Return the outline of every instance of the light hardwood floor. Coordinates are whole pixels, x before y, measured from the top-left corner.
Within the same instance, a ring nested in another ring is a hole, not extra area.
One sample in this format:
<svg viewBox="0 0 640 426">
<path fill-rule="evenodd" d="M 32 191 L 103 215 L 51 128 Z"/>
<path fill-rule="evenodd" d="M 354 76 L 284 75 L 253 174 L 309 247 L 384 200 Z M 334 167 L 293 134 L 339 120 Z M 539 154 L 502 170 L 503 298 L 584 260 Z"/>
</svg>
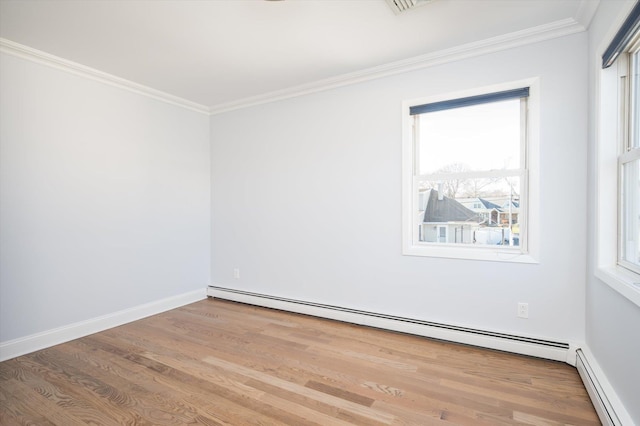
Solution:
<svg viewBox="0 0 640 426">
<path fill-rule="evenodd" d="M 93 424 L 116 425 L 163 425 L 186 424 L 225 425 L 345 425 L 349 424 L 368 425 L 600 425 L 576 370 L 567 364 L 487 350 L 219 300 L 209 299 L 80 339 L 0 363 L 0 424 L 69 425 Z"/>
</svg>

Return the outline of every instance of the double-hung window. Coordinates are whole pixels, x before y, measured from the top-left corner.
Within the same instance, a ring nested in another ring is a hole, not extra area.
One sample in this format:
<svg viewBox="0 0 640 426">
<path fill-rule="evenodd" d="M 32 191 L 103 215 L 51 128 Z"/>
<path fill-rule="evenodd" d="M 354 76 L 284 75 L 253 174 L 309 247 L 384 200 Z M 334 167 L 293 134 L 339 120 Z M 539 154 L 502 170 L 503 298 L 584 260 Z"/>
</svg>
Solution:
<svg viewBox="0 0 640 426">
<path fill-rule="evenodd" d="M 640 77 L 640 47 L 635 43 L 626 55 L 627 80 L 623 87 L 626 92 L 623 122 L 624 127 L 620 153 L 618 159 L 620 216 L 618 220 L 619 226 L 619 264 L 637 273 L 640 273 Z"/>
<path fill-rule="evenodd" d="M 636 3 L 602 55 L 602 70 L 600 74 L 597 151 L 598 167 L 596 215 L 597 231 L 597 262 L 596 275 L 640 307 L 640 3 Z"/>
<path fill-rule="evenodd" d="M 618 110 L 618 153 L 617 157 L 618 191 L 618 254 L 617 259 L 619 265 L 634 273 L 640 273 L 640 6 L 636 5 L 603 56 L 603 69 L 613 66 L 617 69 L 619 101 Z"/>
<path fill-rule="evenodd" d="M 518 83 L 456 96 L 440 97 L 405 103 L 405 133 L 403 139 L 403 253 L 410 255 L 529 262 L 528 249 L 529 176 L 528 143 L 530 84 Z"/>
</svg>

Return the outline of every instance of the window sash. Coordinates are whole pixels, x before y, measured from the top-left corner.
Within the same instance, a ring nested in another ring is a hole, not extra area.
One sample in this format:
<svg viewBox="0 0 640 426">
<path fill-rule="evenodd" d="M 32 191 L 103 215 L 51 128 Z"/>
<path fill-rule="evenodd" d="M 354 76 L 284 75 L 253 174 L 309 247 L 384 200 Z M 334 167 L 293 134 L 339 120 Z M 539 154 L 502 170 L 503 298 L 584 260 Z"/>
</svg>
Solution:
<svg viewBox="0 0 640 426">
<path fill-rule="evenodd" d="M 420 176 L 414 176 L 412 183 L 412 209 L 414 220 L 412 223 L 412 242 L 414 246 L 431 246 L 436 245 L 439 247 L 470 247 L 481 250 L 495 250 L 496 246 L 488 244 L 477 244 L 445 243 L 420 241 L 420 227 L 421 223 L 416 220 L 416 214 L 419 210 L 420 202 L 420 184 L 441 179 L 433 179 L 432 175 L 422 175 Z M 528 240 L 527 233 L 527 216 L 528 180 L 528 170 L 514 170 L 505 172 L 503 171 L 493 171 L 500 172 L 496 177 L 518 177 L 520 180 L 520 196 L 519 201 L 520 205 L 518 215 L 518 224 L 520 228 L 519 241 L 519 246 L 501 246 L 500 250 L 526 253 Z M 487 177 L 489 172 L 470 176 L 471 178 L 478 177 Z M 452 174 L 446 175 L 437 175 L 451 178 Z"/>
<path fill-rule="evenodd" d="M 623 92 L 621 110 L 621 123 L 622 129 L 620 133 L 622 140 L 618 157 L 618 246 L 617 261 L 618 265 L 635 273 L 640 273 L 640 261 L 629 260 L 629 256 L 636 254 L 640 251 L 640 235 L 636 235 L 638 226 L 637 217 L 639 210 L 640 195 L 636 186 L 628 180 L 632 176 L 630 167 L 640 160 L 640 81 L 638 77 L 640 70 L 640 64 L 639 49 L 637 45 L 638 34 L 631 34 L 626 43 L 632 45 L 627 50 L 620 63 L 620 77 Z M 636 32 L 640 31 L 636 28 Z"/>
<path fill-rule="evenodd" d="M 640 155 L 635 155 L 633 160 L 620 163 L 620 196 L 621 214 L 619 220 L 621 231 L 619 237 L 620 242 L 619 247 L 619 264 L 624 267 L 636 273 L 640 273 L 640 231 L 639 227 L 640 205 L 640 192 L 638 189 L 638 183 L 640 171 Z"/>
<path fill-rule="evenodd" d="M 528 169 L 527 160 L 528 110 L 528 105 L 529 87 L 523 88 L 491 93 L 483 95 L 461 98 L 458 100 L 475 99 L 492 99 L 493 94 L 500 94 L 509 93 L 514 94 L 518 93 L 524 96 L 514 96 L 507 98 L 500 96 L 493 98 L 495 103 L 503 100 L 520 99 L 520 145 L 519 149 L 520 155 L 518 168 L 513 168 L 486 170 L 476 170 L 468 172 L 476 174 L 487 173 L 496 173 L 488 177 L 500 176 L 500 173 L 519 170 L 524 170 Z M 419 142 L 420 132 L 420 124 L 419 115 L 428 113 L 427 111 L 419 114 L 411 114 L 412 124 L 412 174 L 419 177 L 420 163 L 420 146 Z M 442 101 L 433 103 L 418 105 L 418 107 L 447 103 L 449 101 Z M 459 105 L 460 107 L 478 105 L 488 102 L 480 102 L 475 104 Z M 424 175 L 436 176 L 438 173 L 429 173 Z M 467 173 L 465 172 L 446 172 L 449 173 Z M 442 109 L 430 111 L 433 112 L 444 110 Z M 415 107 L 410 107 L 410 110 Z"/>
</svg>

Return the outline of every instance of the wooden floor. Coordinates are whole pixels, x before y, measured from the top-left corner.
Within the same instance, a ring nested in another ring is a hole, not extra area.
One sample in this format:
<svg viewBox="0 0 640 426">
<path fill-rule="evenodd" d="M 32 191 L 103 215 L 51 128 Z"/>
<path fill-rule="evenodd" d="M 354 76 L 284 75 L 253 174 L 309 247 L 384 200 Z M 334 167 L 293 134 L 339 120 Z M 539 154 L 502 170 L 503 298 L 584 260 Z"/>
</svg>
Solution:
<svg viewBox="0 0 640 426">
<path fill-rule="evenodd" d="M 210 299 L 90 336 L 0 363 L 0 424 L 68 425 L 85 424 L 122 425 L 166 425 L 181 424 L 230 425 L 344 425 L 348 424 L 369 425 L 600 425 L 576 370 L 567 364 L 476 348 L 218 300 Z"/>
</svg>

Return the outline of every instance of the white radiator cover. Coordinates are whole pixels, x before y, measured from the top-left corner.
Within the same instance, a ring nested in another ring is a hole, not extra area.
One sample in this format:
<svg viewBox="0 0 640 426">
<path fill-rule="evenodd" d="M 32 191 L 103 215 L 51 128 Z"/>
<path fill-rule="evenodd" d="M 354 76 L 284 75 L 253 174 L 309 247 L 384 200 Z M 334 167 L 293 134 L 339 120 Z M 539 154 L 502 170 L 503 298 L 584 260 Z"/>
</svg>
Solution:
<svg viewBox="0 0 640 426">
<path fill-rule="evenodd" d="M 584 347 L 577 350 L 577 354 L 576 367 L 595 408 L 603 425 L 608 426 L 633 426 L 636 424 L 628 412 L 601 368 L 588 348 Z"/>
</svg>

